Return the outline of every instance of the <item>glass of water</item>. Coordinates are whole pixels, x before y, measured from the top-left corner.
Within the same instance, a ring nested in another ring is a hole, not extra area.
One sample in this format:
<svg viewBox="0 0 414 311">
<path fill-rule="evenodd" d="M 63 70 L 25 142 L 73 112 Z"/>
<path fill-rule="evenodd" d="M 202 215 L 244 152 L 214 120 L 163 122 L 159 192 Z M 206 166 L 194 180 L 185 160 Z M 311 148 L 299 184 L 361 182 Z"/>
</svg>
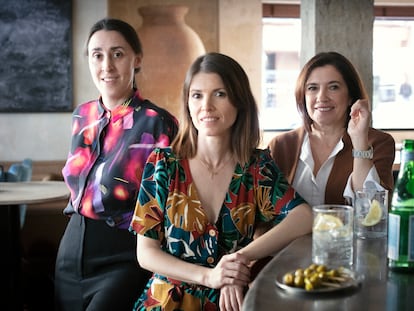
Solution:
<svg viewBox="0 0 414 311">
<path fill-rule="evenodd" d="M 353 264 L 353 220 L 354 210 L 352 206 L 344 205 L 319 205 L 313 207 L 312 249 L 312 261 L 317 264 L 322 264 L 331 267 L 340 267 L 351 268 Z"/>
<path fill-rule="evenodd" d="M 388 190 L 379 191 L 375 189 L 365 189 L 361 191 L 356 191 L 354 203 L 355 215 L 355 222 L 354 226 L 355 234 L 358 238 L 379 238 L 387 236 L 388 201 Z"/>
</svg>

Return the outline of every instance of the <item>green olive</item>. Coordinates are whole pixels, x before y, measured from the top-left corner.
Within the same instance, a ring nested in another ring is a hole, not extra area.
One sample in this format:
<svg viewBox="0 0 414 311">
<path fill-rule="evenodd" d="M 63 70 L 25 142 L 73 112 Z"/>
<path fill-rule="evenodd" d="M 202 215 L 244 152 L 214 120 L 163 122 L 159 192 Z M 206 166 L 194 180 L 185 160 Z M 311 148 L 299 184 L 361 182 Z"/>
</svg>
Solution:
<svg viewBox="0 0 414 311">
<path fill-rule="evenodd" d="M 306 268 L 303 273 L 305 277 L 307 277 L 313 274 L 314 272 L 314 270 L 309 268 Z"/>
<path fill-rule="evenodd" d="M 299 287 L 303 288 L 304 286 L 304 279 L 303 275 L 299 275 L 295 276 L 294 281 L 294 285 L 297 287 Z"/>
<path fill-rule="evenodd" d="M 333 269 L 330 270 L 325 273 L 330 277 L 334 277 L 339 276 L 339 272 L 337 270 Z"/>
<path fill-rule="evenodd" d="M 294 283 L 294 275 L 292 273 L 288 273 L 284 275 L 283 279 L 283 283 L 287 285 L 292 286 Z"/>
<path fill-rule="evenodd" d="M 313 286 L 315 288 L 319 287 L 321 283 L 321 281 L 318 276 L 319 275 L 313 274 L 315 275 L 312 275 L 309 279 Z"/>
<path fill-rule="evenodd" d="M 309 291 L 314 289 L 315 288 L 313 283 L 307 278 L 306 277 L 304 281 L 305 283 L 305 290 Z"/>
<path fill-rule="evenodd" d="M 327 275 L 325 272 L 321 272 L 317 273 L 318 278 L 322 281 L 326 280 L 328 276 Z"/>
<path fill-rule="evenodd" d="M 300 268 L 295 271 L 295 276 L 303 276 L 304 272 L 304 270 Z"/>
</svg>

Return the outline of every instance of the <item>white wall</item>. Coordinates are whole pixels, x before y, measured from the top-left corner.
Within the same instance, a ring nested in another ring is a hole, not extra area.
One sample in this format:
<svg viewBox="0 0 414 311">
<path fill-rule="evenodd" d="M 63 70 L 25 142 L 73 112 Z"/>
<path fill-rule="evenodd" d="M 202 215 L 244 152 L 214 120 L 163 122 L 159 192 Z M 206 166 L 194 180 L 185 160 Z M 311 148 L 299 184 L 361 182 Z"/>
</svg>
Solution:
<svg viewBox="0 0 414 311">
<path fill-rule="evenodd" d="M 219 0 L 219 51 L 233 57 L 241 64 L 248 75 L 251 87 L 257 103 L 261 103 L 261 74 L 262 44 L 262 4 L 260 0 Z"/>
</svg>

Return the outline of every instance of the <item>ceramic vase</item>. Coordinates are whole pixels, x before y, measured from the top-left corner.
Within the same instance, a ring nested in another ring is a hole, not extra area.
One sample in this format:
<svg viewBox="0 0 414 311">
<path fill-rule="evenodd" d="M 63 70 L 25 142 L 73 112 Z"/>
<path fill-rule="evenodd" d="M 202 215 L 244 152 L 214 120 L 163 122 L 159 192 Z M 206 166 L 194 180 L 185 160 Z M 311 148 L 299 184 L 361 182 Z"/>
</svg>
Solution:
<svg viewBox="0 0 414 311">
<path fill-rule="evenodd" d="M 143 58 L 141 70 L 136 76 L 138 87 L 143 97 L 168 110 L 178 118 L 182 102 L 182 87 L 185 77 L 186 72 L 194 60 L 199 56 L 205 53 L 205 48 L 200 38 L 195 31 L 186 24 L 185 17 L 188 12 L 188 7 L 179 5 L 152 5 L 140 7 L 138 11 L 143 20 L 141 27 L 137 29 L 143 48 Z"/>
</svg>

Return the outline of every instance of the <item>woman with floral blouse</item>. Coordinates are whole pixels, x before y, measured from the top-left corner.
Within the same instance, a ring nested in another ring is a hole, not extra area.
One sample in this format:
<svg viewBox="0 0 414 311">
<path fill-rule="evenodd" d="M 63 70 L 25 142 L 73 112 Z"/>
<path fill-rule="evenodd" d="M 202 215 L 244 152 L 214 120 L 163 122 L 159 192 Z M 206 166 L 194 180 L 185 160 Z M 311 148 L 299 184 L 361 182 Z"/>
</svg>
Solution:
<svg viewBox="0 0 414 311">
<path fill-rule="evenodd" d="M 128 230 L 140 186 L 142 171 L 148 156 L 155 146 L 169 146 L 177 130 L 177 123 L 174 117 L 149 101 L 142 98 L 135 85 L 135 74 L 140 70 L 142 54 L 141 44 L 135 30 L 127 23 L 114 19 L 103 19 L 95 24 L 91 29 L 87 43 L 87 52 L 90 71 L 94 82 L 101 95 L 98 99 L 79 105 L 73 113 L 72 132 L 72 145 L 65 165 L 62 172 L 66 183 L 71 192 L 70 201 L 64 212 L 70 219 L 60 244 L 56 263 L 55 284 L 56 310 L 109 310 L 131 310 L 136 297 L 143 289 L 150 275 L 147 271 L 139 267 L 135 253 L 136 239 Z"/>
<path fill-rule="evenodd" d="M 184 104 L 182 109 L 179 132 L 170 148 L 156 148 L 151 154 L 144 169 L 143 177 L 131 228 L 138 235 L 137 254 L 140 265 L 154 273 L 144 292 L 135 304 L 134 310 L 238 310 L 242 304 L 244 291 L 250 280 L 249 262 L 272 254 L 300 235 L 310 232 L 312 219 L 309 207 L 286 181 L 266 150 L 257 149 L 260 139 L 260 133 L 257 108 L 246 73 L 235 60 L 222 54 L 210 53 L 198 58 L 189 69 L 185 81 L 183 91 Z M 279 224 L 252 243 L 257 226 L 264 223 Z"/>
</svg>

